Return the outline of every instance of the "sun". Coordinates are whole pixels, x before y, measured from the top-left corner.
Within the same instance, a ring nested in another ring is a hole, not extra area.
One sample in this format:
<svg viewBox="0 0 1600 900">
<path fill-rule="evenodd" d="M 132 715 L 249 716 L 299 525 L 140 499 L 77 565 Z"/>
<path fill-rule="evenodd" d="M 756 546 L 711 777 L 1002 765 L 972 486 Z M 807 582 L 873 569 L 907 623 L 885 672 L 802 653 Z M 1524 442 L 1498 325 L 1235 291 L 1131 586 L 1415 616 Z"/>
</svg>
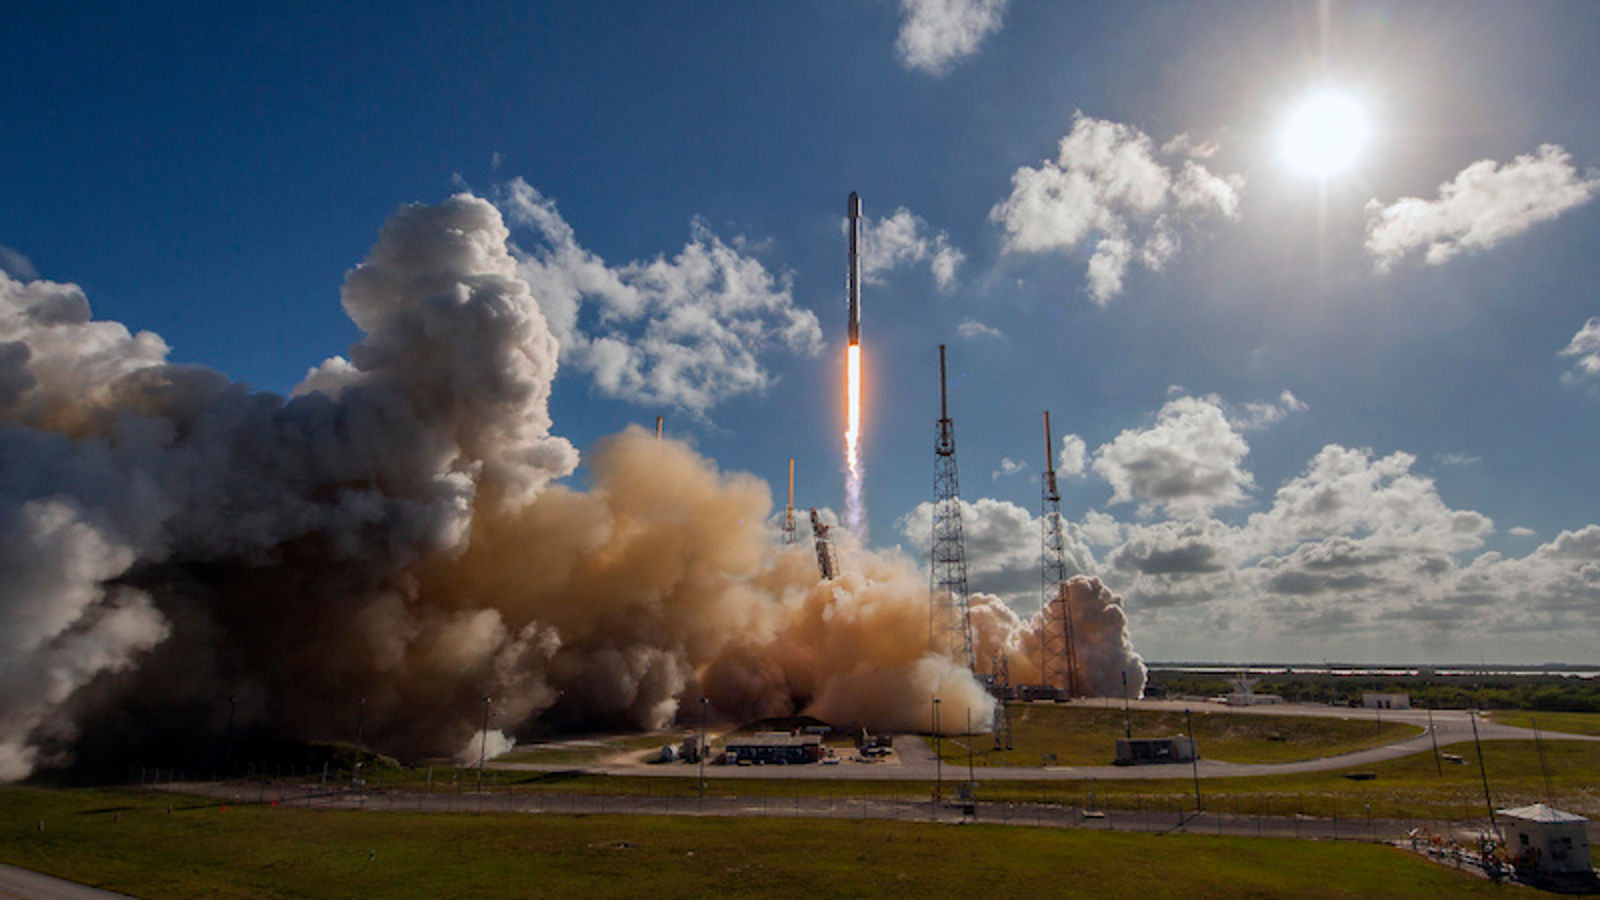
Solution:
<svg viewBox="0 0 1600 900">
<path fill-rule="evenodd" d="M 1279 148 L 1286 166 L 1303 175 L 1325 179 L 1336 175 L 1349 168 L 1358 160 L 1368 141 L 1369 129 L 1366 113 L 1362 106 L 1350 96 L 1332 91 L 1324 91 L 1312 95 L 1301 101 L 1286 117 L 1279 136 Z"/>
</svg>

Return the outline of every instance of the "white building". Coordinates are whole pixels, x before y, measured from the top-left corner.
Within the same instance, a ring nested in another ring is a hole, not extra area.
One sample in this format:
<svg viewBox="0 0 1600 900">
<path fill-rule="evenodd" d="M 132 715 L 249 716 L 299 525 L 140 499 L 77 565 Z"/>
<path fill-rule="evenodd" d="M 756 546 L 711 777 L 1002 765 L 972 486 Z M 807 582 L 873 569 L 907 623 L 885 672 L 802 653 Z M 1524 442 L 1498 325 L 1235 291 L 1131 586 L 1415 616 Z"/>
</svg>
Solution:
<svg viewBox="0 0 1600 900">
<path fill-rule="evenodd" d="M 1541 803 L 1524 807 L 1498 810 L 1498 814 L 1506 820 L 1506 837 L 1507 849 L 1520 868 L 1530 868 L 1543 874 L 1587 873 L 1591 871 L 1591 864 L 1585 817 L 1558 810 Z"/>
<path fill-rule="evenodd" d="M 1396 693 L 1364 692 L 1362 696 L 1363 707 L 1371 709 L 1395 709 L 1408 710 L 1412 708 L 1409 693 Z"/>
</svg>

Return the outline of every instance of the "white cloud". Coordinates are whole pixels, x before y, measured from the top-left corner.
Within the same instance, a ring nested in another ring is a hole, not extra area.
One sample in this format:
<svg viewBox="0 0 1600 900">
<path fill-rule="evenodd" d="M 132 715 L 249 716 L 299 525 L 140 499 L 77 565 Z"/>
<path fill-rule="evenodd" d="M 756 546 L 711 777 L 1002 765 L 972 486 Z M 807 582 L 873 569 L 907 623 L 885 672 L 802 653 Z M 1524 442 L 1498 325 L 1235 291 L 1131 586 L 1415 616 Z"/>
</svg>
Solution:
<svg viewBox="0 0 1600 900">
<path fill-rule="evenodd" d="M 929 268 L 940 290 L 949 291 L 954 285 L 955 269 L 965 258 L 963 253 L 951 245 L 947 234 L 942 231 L 930 236 L 931 226 L 904 207 L 898 207 L 888 218 L 865 218 L 862 225 L 861 275 L 865 282 L 871 284 L 883 283 L 887 273 L 901 266 L 929 261 Z"/>
<path fill-rule="evenodd" d="M 30 259 L 20 252 L 4 244 L 0 244 L 0 270 L 22 281 L 31 281 L 39 278 L 39 273 Z"/>
<path fill-rule="evenodd" d="M 905 67 L 936 76 L 943 76 L 958 62 L 973 54 L 986 37 L 1000 28 L 1002 15 L 1008 0 L 900 0 L 903 17 L 896 45 L 897 56 Z"/>
<path fill-rule="evenodd" d="M 1291 413 L 1305 411 L 1308 407 L 1286 388 L 1275 402 L 1244 402 L 1230 419 L 1240 431 L 1260 430 L 1281 421 Z"/>
<path fill-rule="evenodd" d="M 1507 530 L 1508 535 L 1519 537 L 1525 537 L 1534 536 L 1538 533 L 1533 529 L 1523 526 L 1515 526 Z"/>
<path fill-rule="evenodd" d="M 1492 159 L 1474 162 L 1441 186 L 1437 200 L 1406 197 L 1386 206 L 1375 199 L 1367 203 L 1366 248 L 1383 271 L 1413 251 L 1425 248 L 1424 260 L 1437 266 L 1464 252 L 1483 250 L 1589 201 L 1600 188 L 1600 176 L 1580 176 L 1563 147 L 1545 143 L 1533 154 L 1520 155 L 1503 167 Z"/>
<path fill-rule="evenodd" d="M 998 469 L 991 473 L 992 480 L 996 480 L 1002 477 L 1007 477 L 1018 474 L 1024 471 L 1028 468 L 1027 464 L 1024 462 L 1007 458 L 1002 458 Z"/>
<path fill-rule="evenodd" d="M 1576 357 L 1572 370 L 1563 375 L 1563 381 L 1572 384 L 1586 378 L 1600 375 L 1600 317 L 1591 317 L 1573 337 L 1566 348 L 1560 351 L 1560 355 Z"/>
<path fill-rule="evenodd" d="M 1005 227 L 1005 252 L 1068 251 L 1090 241 L 1094 245 L 1085 272 L 1093 302 L 1103 306 L 1122 292 L 1127 269 L 1135 263 L 1159 272 L 1181 249 L 1183 235 L 1212 217 L 1238 218 L 1240 176 L 1212 174 L 1199 160 L 1203 149 L 1175 139 L 1159 151 L 1150 137 L 1133 126 L 1088 117 L 1075 113 L 1072 130 L 1061 140 L 1056 158 L 1043 161 L 1039 167 L 1021 167 L 1013 173 L 1011 194 L 991 210 L 990 219 Z M 1160 158 L 1184 155 L 1188 157 L 1164 162 Z"/>
<path fill-rule="evenodd" d="M 973 502 L 960 501 L 970 590 L 998 595 L 1017 609 L 1038 608 L 1041 588 L 1041 558 L 1042 522 L 1018 504 L 990 498 L 981 498 Z M 1072 523 L 1072 517 L 1064 514 L 1063 519 L 1067 565 L 1071 573 L 1093 574 L 1099 569 L 1080 529 Z M 926 557 L 931 540 L 932 504 L 922 503 L 900 520 L 902 535 Z"/>
<path fill-rule="evenodd" d="M 1448 452 L 1436 454 L 1435 459 L 1443 465 L 1460 467 L 1474 464 L 1481 461 L 1481 456 L 1467 454 L 1463 452 Z"/>
<path fill-rule="evenodd" d="M 1214 508 L 1241 504 L 1254 484 L 1252 476 L 1240 466 L 1249 449 L 1243 437 L 1233 428 L 1216 398 L 1179 397 L 1164 404 L 1151 428 L 1126 430 L 1096 451 L 1092 468 L 1113 487 L 1112 503 L 1141 501 L 1141 512 L 1151 512 L 1158 506 L 1179 517 L 1190 518 L 1206 515 Z"/>
<path fill-rule="evenodd" d="M 498 199 L 512 223 L 531 229 L 537 242 L 529 249 L 517 248 L 518 274 L 528 282 L 560 346 L 560 363 L 591 373 L 600 392 L 642 405 L 673 405 L 699 416 L 729 397 L 765 389 L 771 378 L 757 355 L 775 346 L 814 356 L 821 349 L 821 332 L 814 314 L 794 304 L 788 275 L 774 276 L 758 259 L 746 253 L 742 239 L 726 242 L 698 220 L 693 224 L 691 240 L 674 256 L 613 266 L 580 244 L 553 202 L 519 177 L 504 186 Z"/>
<path fill-rule="evenodd" d="M 1061 437 L 1057 461 L 1057 471 L 1059 475 L 1070 477 L 1081 475 L 1085 470 L 1087 450 L 1084 440 L 1076 434 L 1066 434 Z"/>
<path fill-rule="evenodd" d="M 958 325 L 957 332 L 962 338 L 1001 337 L 1002 333 L 998 330 L 973 319 L 965 319 Z"/>
</svg>

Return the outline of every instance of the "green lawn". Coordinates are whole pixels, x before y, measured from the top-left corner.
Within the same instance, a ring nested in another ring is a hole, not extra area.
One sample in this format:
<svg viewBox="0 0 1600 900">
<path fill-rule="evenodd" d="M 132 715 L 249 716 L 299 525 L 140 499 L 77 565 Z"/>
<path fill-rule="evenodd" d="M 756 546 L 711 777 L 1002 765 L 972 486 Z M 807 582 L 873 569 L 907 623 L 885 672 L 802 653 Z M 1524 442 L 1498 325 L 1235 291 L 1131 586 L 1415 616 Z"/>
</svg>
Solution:
<svg viewBox="0 0 1600 900">
<path fill-rule="evenodd" d="M 1368 782 L 1344 778 L 1345 769 L 1295 775 L 1203 779 L 1202 792 L 1208 808 L 1248 814 L 1339 816 L 1364 815 L 1369 805 L 1375 817 L 1474 819 L 1486 814 L 1475 746 L 1467 743 L 1441 747 L 1441 751 L 1463 757 L 1463 764 L 1435 763 L 1429 751 L 1360 768 L 1377 776 Z M 985 781 L 980 769 L 978 799 L 988 802 L 1044 803 L 1133 809 L 1193 807 L 1193 787 L 1187 765 L 1167 766 L 1171 779 L 1086 781 Z M 744 779 L 709 779 L 708 793 L 715 796 L 770 797 L 891 797 L 926 800 L 934 786 L 932 781 Z M 641 796 L 692 796 L 699 792 L 692 772 L 676 778 L 500 772 L 496 790 Z M 1600 816 L 1600 743 L 1546 740 L 1545 754 L 1557 806 L 1592 816 Z M 1532 741 L 1490 741 L 1483 744 L 1494 805 L 1500 808 L 1547 800 L 1536 747 Z M 965 777 L 965 764 L 945 768 L 946 792 Z"/>
<path fill-rule="evenodd" d="M 669 732 L 641 735 L 599 736 L 517 746 L 510 752 L 496 758 L 495 762 L 531 763 L 561 765 L 577 765 L 594 763 L 619 753 L 657 750 L 666 745 L 680 746 L 691 733 L 688 729 Z"/>
<path fill-rule="evenodd" d="M 1535 712 L 1523 710 L 1509 711 L 1494 711 L 1487 714 L 1496 723 L 1525 728 L 1537 728 L 1542 731 L 1584 735 L 1600 735 L 1600 713 L 1564 712 Z"/>
<path fill-rule="evenodd" d="M 875 821 L 323 812 L 257 806 L 229 807 L 136 791 L 57 791 L 0 788 L 0 860 L 135 895 L 233 897 L 756 896 L 990 893 L 1055 895 L 1064 892 L 1102 897 L 1380 896 L 1487 896 L 1505 890 L 1391 848 L 1362 844 L 1083 832 L 983 825 L 957 826 Z"/>
<path fill-rule="evenodd" d="M 1203 709 L 1193 712 L 1194 731 L 1202 758 L 1245 763 L 1291 762 L 1342 754 L 1403 740 L 1423 733 L 1419 727 L 1393 722 L 1378 723 L 1372 713 L 1352 710 L 1348 720 L 1305 716 L 1271 716 Z M 996 751 L 992 735 L 973 736 L 974 765 L 1039 766 L 1044 755 L 1055 754 L 1054 765 L 1107 765 L 1115 759 L 1115 739 L 1125 736 L 1125 718 L 1121 710 L 1040 703 L 1012 703 L 1007 706 L 1012 719 L 1013 749 Z M 1133 711 L 1132 730 L 1135 737 L 1171 736 L 1189 731 L 1182 712 Z M 967 764 L 967 737 L 941 740 L 941 756 L 949 763 Z"/>
</svg>

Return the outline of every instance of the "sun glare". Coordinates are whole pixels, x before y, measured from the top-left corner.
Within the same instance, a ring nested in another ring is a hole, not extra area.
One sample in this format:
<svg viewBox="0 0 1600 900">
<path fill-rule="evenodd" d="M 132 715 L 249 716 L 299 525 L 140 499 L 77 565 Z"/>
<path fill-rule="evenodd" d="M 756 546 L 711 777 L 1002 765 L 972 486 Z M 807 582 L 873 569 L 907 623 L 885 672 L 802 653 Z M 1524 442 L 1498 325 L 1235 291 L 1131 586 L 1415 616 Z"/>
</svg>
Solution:
<svg viewBox="0 0 1600 900">
<path fill-rule="evenodd" d="M 1348 169 L 1358 159 L 1368 140 L 1368 124 L 1364 109 L 1350 96 L 1332 92 L 1322 92 L 1305 99 L 1290 112 L 1282 127 L 1279 144 L 1284 163 L 1297 172 L 1312 177 L 1327 178 Z"/>
</svg>

